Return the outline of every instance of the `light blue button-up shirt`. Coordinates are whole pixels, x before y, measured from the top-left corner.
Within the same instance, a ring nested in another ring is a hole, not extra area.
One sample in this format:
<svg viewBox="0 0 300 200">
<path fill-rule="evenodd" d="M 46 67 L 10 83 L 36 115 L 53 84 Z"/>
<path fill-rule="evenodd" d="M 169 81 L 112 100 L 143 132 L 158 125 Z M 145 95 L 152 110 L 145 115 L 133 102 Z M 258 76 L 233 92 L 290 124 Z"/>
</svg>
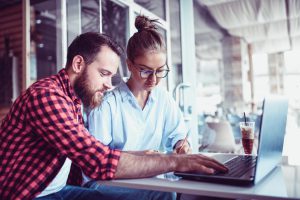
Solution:
<svg viewBox="0 0 300 200">
<path fill-rule="evenodd" d="M 181 112 L 174 100 L 165 89 L 157 87 L 152 90 L 150 95 L 143 110 L 142 110 L 134 96 L 124 81 L 120 85 L 106 95 L 101 105 L 95 109 L 91 111 L 88 117 L 88 128 L 91 134 L 103 143 L 115 149 L 130 150 L 147 150 L 151 149 L 165 151 L 172 151 L 175 144 L 180 140 L 184 139 L 187 133 L 185 123 Z"/>
</svg>

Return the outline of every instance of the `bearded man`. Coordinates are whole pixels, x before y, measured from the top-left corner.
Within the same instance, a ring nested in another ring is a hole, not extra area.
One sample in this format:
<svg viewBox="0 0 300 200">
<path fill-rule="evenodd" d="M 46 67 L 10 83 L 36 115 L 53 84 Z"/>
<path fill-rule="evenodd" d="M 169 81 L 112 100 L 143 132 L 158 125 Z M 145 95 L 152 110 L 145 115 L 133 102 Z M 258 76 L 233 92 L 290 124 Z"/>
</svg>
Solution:
<svg viewBox="0 0 300 200">
<path fill-rule="evenodd" d="M 96 190 L 80 187 L 82 180 L 82 172 L 93 180 L 121 178 L 138 178 L 151 176 L 172 171 L 197 171 L 205 173 L 212 173 L 216 170 L 227 171 L 225 167 L 212 159 L 201 155 L 179 155 L 149 154 L 141 155 L 141 152 L 123 152 L 116 149 L 112 149 L 98 141 L 85 129 L 81 111 L 82 104 L 86 107 L 93 108 L 99 105 L 105 91 L 111 87 L 111 79 L 117 72 L 120 61 L 121 49 L 111 38 L 102 34 L 89 32 L 79 35 L 68 48 L 66 67 L 53 76 L 39 80 L 28 88 L 22 95 L 17 98 L 7 115 L 1 123 L 0 132 L 0 199 L 18 199 L 22 200 L 35 199 L 108 199 Z"/>
</svg>

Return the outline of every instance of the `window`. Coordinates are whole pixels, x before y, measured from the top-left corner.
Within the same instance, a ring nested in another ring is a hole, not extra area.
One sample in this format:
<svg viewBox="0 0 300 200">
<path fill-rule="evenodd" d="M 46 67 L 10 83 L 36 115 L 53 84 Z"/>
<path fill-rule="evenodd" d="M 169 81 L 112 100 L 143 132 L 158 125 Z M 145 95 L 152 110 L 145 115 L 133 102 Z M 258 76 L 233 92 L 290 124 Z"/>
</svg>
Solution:
<svg viewBox="0 0 300 200">
<path fill-rule="evenodd" d="M 173 1 L 169 1 L 170 5 L 170 20 L 171 38 L 171 45 L 172 43 L 171 50 L 172 62 L 171 66 L 171 70 L 173 70 L 173 76 L 175 85 L 177 85 L 183 82 L 182 71 L 182 58 L 181 35 L 180 14 L 180 9 L 179 0 L 171 0 Z"/>
<path fill-rule="evenodd" d="M 81 23 L 82 33 L 89 32 L 100 32 L 100 27 L 99 8 L 99 0 L 81 0 Z"/>
<path fill-rule="evenodd" d="M 165 9 L 166 9 L 165 0 L 154 0 L 156 1 L 150 0 L 134 0 L 134 2 L 145 8 L 150 11 L 157 15 L 159 17 L 165 20 L 166 20 L 166 16 Z"/>
<path fill-rule="evenodd" d="M 124 49 L 125 54 L 125 50 L 129 31 L 128 18 L 129 20 L 128 13 L 128 7 L 124 6 L 120 4 L 116 4 L 115 2 L 109 1 L 104 0 L 103 2 L 102 0 L 102 27 L 103 33 L 104 33 L 110 36 L 121 45 Z M 118 71 L 118 75 L 113 78 L 113 85 L 117 85 L 121 80 L 122 77 L 128 77 L 128 71 L 124 55 L 121 59 L 121 65 Z"/>
<path fill-rule="evenodd" d="M 253 64 L 253 69 L 254 81 L 253 79 L 254 87 L 254 96 L 255 102 L 262 101 L 265 95 L 269 93 L 269 79 L 268 60 L 268 55 L 266 54 L 255 54 L 252 56 Z"/>
<path fill-rule="evenodd" d="M 298 153 L 299 151 L 300 131 L 300 97 L 299 93 L 300 87 L 300 72 L 299 68 L 300 64 L 299 58 L 300 52 L 299 50 L 294 50 L 292 51 L 288 51 L 284 53 L 284 63 L 285 67 L 284 84 L 284 91 L 285 95 L 289 97 L 289 111 L 287 123 L 287 127 L 283 154 L 289 156 L 289 164 L 299 165 L 300 161 Z"/>
<path fill-rule="evenodd" d="M 30 79 L 32 83 L 39 79 L 56 73 L 58 69 L 57 63 L 59 63 L 57 59 L 57 29 L 56 25 L 57 23 L 56 10 L 57 8 L 56 1 L 48 0 L 46 1 L 31 1 L 30 26 Z"/>
</svg>

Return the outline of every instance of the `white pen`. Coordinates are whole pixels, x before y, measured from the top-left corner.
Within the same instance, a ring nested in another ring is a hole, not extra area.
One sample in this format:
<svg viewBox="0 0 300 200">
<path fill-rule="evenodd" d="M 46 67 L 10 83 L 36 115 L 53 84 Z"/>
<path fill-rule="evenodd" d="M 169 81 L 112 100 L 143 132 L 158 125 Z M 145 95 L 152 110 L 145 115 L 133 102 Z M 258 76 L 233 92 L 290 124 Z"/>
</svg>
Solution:
<svg viewBox="0 0 300 200">
<path fill-rule="evenodd" d="M 176 152 L 180 152 L 182 149 L 184 145 L 187 141 L 188 135 L 189 137 L 190 130 L 190 128 L 186 135 L 178 151 Z"/>
</svg>

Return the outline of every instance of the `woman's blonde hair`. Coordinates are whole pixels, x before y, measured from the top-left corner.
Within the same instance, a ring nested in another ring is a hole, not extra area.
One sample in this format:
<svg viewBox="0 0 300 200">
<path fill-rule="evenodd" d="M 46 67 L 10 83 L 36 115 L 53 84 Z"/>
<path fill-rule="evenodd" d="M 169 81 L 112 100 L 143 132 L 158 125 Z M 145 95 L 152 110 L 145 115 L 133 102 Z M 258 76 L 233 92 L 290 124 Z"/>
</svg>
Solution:
<svg viewBox="0 0 300 200">
<path fill-rule="evenodd" d="M 150 19 L 144 15 L 140 15 L 136 17 L 135 22 L 135 27 L 137 28 L 138 32 L 137 32 L 129 39 L 127 47 L 127 58 L 133 62 L 136 57 L 142 56 L 149 52 L 166 52 L 166 47 L 161 35 L 157 30 L 157 23 L 159 23 L 157 19 Z"/>
</svg>

